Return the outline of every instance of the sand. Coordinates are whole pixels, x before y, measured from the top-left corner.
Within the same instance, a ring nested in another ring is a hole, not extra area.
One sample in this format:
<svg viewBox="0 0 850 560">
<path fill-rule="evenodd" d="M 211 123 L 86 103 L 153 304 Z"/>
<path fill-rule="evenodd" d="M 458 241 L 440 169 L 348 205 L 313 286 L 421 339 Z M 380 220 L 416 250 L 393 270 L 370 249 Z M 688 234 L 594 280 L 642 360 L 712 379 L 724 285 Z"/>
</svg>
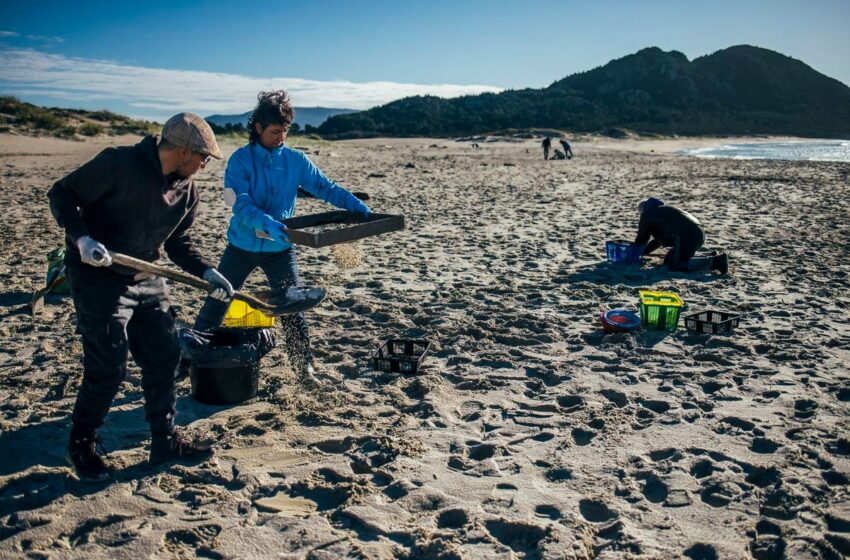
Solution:
<svg viewBox="0 0 850 560">
<path fill-rule="evenodd" d="M 191 401 L 189 384 L 180 385 L 179 422 L 215 443 L 216 457 L 205 463 L 148 467 L 139 370 L 133 365 L 101 433 L 117 473 L 113 482 L 91 485 L 76 480 L 61 458 L 82 368 L 72 303 L 50 295 L 42 317 L 32 320 L 26 304 L 46 271 L 45 254 L 62 242 L 43 196 L 52 183 L 109 144 L 131 140 L 103 138 L 84 143 L 0 135 L 0 404 L 0 557 L 65 558 L 731 558 L 839 558 L 850 553 L 850 380 L 848 164 L 692 159 L 670 154 L 695 142 L 679 139 L 574 142 L 574 160 L 543 162 L 538 141 L 471 144 L 442 140 L 377 140 L 311 144 L 297 141 L 327 174 L 354 190 L 369 192 L 375 211 L 406 214 L 407 230 L 358 242 L 344 250 L 299 248 L 300 270 L 305 284 L 327 286 L 329 299 L 308 316 L 322 385 L 299 386 L 279 348 L 264 359 L 259 398 L 237 407 L 212 407 Z M 651 265 L 616 267 L 604 263 L 604 241 L 634 235 L 637 201 L 650 194 L 685 208 L 705 222 L 708 247 L 730 251 L 731 275 L 669 273 Z M 745 313 L 741 326 L 729 337 L 673 333 L 603 334 L 596 319 L 602 308 L 636 306 L 639 288 L 673 289 L 695 310 L 717 308 Z M 197 178 L 204 202 L 194 233 L 204 252 L 215 260 L 223 250 L 228 210 L 219 198 L 224 165 L 214 162 Z M 377 344 L 391 336 L 428 338 L 434 345 L 418 376 L 374 372 L 368 358 Z M 192 322 L 201 304 L 197 292 L 173 285 L 172 293 L 182 326 Z M 323 211 L 323 202 L 299 201 L 299 213 Z M 263 286 L 258 272 L 248 287 Z"/>
</svg>

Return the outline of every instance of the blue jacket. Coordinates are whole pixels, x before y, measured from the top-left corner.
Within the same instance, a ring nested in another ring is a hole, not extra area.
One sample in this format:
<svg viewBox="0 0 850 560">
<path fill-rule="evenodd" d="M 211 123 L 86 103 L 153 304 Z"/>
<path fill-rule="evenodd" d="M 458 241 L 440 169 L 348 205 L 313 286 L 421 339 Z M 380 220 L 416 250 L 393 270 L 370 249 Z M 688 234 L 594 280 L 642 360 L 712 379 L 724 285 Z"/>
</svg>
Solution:
<svg viewBox="0 0 850 560">
<path fill-rule="evenodd" d="M 275 241 L 258 236 L 258 232 L 267 234 L 273 221 L 281 221 L 294 215 L 297 192 L 299 186 L 316 197 L 344 210 L 369 213 L 368 207 L 349 192 L 329 179 L 301 152 L 284 146 L 271 150 L 266 149 L 259 143 L 244 145 L 229 157 L 224 177 L 224 187 L 234 192 L 226 193 L 225 200 L 232 204 L 232 216 L 228 230 L 228 241 L 237 248 L 253 252 L 280 252 L 290 248 L 292 243 Z"/>
</svg>

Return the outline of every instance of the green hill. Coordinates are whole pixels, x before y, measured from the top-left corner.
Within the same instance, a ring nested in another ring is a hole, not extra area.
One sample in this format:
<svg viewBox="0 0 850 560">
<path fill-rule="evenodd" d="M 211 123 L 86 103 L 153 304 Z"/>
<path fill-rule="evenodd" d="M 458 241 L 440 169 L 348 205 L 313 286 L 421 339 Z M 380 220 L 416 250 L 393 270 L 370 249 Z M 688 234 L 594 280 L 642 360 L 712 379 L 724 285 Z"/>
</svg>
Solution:
<svg viewBox="0 0 850 560">
<path fill-rule="evenodd" d="M 572 75 L 541 89 L 510 90 L 497 94 L 486 94 L 449 99 L 426 96 L 410 97 L 362 112 L 332 117 L 318 128 L 321 135 L 331 138 L 386 136 L 428 136 L 447 137 L 480 134 L 508 129 L 557 129 L 575 132 L 593 132 L 613 127 L 630 129 L 644 133 L 699 135 L 777 134 L 815 137 L 850 138 L 850 88 L 838 81 L 821 74 L 800 61 L 769 50 L 750 46 L 735 46 L 690 61 L 680 52 L 649 48 L 616 60 L 596 69 Z"/>
<path fill-rule="evenodd" d="M 158 124 L 146 121 L 136 120 L 107 111 L 89 111 L 73 109 L 47 108 L 23 102 L 12 96 L 0 96 L 0 132 L 13 131 L 20 134 L 37 135 L 49 135 L 66 138 L 89 137 L 105 134 L 112 135 L 127 134 L 144 135 L 158 132 L 160 128 Z"/>
</svg>

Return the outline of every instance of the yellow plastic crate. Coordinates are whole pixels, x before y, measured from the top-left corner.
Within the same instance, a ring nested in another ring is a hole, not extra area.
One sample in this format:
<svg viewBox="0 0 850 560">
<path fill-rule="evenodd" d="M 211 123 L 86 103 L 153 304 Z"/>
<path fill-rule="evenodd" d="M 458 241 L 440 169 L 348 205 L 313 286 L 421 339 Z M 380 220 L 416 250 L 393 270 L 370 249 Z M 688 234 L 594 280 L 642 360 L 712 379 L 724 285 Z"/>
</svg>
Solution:
<svg viewBox="0 0 850 560">
<path fill-rule="evenodd" d="M 646 328 L 673 331 L 677 329 L 681 308 L 684 304 L 683 300 L 675 292 L 661 292 L 644 290 L 640 290 L 640 312 L 642 325 Z"/>
<path fill-rule="evenodd" d="M 224 327 L 262 328 L 275 326 L 276 317 L 270 316 L 242 301 L 233 299 L 231 302 L 223 321 Z"/>
</svg>

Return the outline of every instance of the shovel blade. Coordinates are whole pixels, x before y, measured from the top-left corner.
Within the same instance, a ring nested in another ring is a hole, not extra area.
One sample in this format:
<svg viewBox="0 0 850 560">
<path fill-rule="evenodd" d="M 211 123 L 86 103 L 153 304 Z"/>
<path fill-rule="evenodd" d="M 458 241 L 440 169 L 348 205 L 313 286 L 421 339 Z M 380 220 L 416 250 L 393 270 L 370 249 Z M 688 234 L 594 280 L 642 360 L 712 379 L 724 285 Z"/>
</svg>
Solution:
<svg viewBox="0 0 850 560">
<path fill-rule="evenodd" d="M 31 302 L 30 309 L 31 315 L 34 316 L 39 315 L 43 310 L 44 306 L 44 302 L 43 300 L 44 296 L 48 290 L 47 288 L 43 288 L 34 292 Z"/>
<path fill-rule="evenodd" d="M 304 288 L 291 287 L 287 288 L 274 290 L 267 290 L 256 294 L 257 298 L 263 301 L 267 307 L 263 309 L 264 312 L 273 316 L 279 316 L 300 313 L 309 310 L 316 306 L 324 300 L 327 294 L 325 288 Z"/>
</svg>

